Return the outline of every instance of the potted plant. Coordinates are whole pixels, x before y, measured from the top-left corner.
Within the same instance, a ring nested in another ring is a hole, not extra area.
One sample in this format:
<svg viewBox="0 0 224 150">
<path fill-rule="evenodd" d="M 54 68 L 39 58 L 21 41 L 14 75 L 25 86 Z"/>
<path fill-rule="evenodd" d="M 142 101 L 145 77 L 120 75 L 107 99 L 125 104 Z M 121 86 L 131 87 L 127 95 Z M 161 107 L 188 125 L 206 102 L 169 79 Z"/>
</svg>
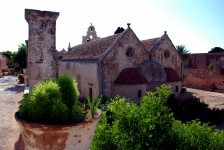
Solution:
<svg viewBox="0 0 224 150">
<path fill-rule="evenodd" d="M 54 149 L 85 150 L 89 150 L 89 148 L 93 138 L 97 123 L 99 120 L 101 115 L 101 111 L 96 108 L 98 104 L 93 99 L 93 102 L 89 101 L 90 115 L 87 115 L 86 110 L 84 106 L 78 104 L 78 99 L 79 93 L 77 87 L 77 83 L 73 81 L 72 77 L 66 73 L 60 75 L 58 79 L 47 79 L 40 83 L 36 85 L 34 89 L 27 94 L 25 94 L 23 99 L 20 102 L 19 110 L 15 114 L 15 118 L 20 127 L 20 128 L 25 145 L 26 149 L 39 149 L 50 150 Z"/>
<path fill-rule="evenodd" d="M 23 83 L 24 81 L 24 75 L 22 74 L 18 74 L 17 77 L 19 81 L 19 83 Z"/>
</svg>

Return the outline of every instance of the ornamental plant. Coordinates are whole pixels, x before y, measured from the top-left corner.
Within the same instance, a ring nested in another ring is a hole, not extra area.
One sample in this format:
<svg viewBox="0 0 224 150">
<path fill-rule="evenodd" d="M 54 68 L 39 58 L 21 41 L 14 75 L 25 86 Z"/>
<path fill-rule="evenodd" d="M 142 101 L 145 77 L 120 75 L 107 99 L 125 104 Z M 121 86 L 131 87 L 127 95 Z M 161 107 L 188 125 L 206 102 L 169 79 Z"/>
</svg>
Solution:
<svg viewBox="0 0 224 150">
<path fill-rule="evenodd" d="M 182 150 L 194 149 L 223 150 L 224 148 L 224 131 L 217 130 L 213 127 L 208 126 L 208 124 L 204 124 L 197 120 L 191 122 L 185 123 L 175 119 L 169 108 L 166 106 L 167 100 L 172 93 L 170 90 L 170 86 L 166 85 L 163 85 L 158 88 L 156 92 L 148 92 L 147 95 L 142 98 L 140 106 L 123 98 L 117 97 L 113 99 L 111 103 L 107 106 L 108 110 L 104 112 L 96 130 L 93 141 L 91 146 L 91 150 L 115 150 L 146 150 L 150 149 L 155 150 L 171 149 Z"/>
<path fill-rule="evenodd" d="M 77 84 L 69 74 L 65 73 L 60 75 L 58 79 L 47 79 L 40 83 L 36 85 L 34 89 L 28 94 L 25 94 L 23 99 L 21 100 L 18 112 L 19 114 L 19 118 L 23 119 L 27 121 L 38 123 L 49 124 L 68 124 L 81 122 L 84 118 L 83 109 L 82 107 L 78 105 L 78 99 L 79 93 L 77 88 Z"/>
<path fill-rule="evenodd" d="M 24 75 L 22 74 L 18 74 L 17 77 L 18 79 L 23 78 L 24 78 Z"/>
</svg>

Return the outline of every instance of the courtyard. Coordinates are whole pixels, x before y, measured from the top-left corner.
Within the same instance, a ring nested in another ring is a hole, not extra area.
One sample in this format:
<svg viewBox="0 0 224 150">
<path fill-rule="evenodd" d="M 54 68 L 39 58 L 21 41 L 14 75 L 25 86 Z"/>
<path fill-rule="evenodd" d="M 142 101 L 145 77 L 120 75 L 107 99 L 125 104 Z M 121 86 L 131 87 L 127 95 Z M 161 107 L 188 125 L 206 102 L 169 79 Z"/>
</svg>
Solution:
<svg viewBox="0 0 224 150">
<path fill-rule="evenodd" d="M 0 80 L 0 101 L 1 107 L 0 111 L 1 115 L 0 120 L 1 124 L 0 129 L 0 149 L 15 150 L 23 150 L 24 148 L 22 137 L 21 137 L 19 128 L 14 118 L 14 114 L 18 109 L 19 104 L 17 103 L 23 98 L 24 84 L 18 84 L 17 77 L 13 75 L 4 75 Z M 203 101 L 208 104 L 210 108 L 217 108 L 224 109 L 224 94 L 219 92 L 215 92 L 205 91 L 197 89 L 187 88 L 187 92 L 191 93 L 202 101 Z M 224 129 L 224 123 L 216 127 L 219 129 Z"/>
</svg>

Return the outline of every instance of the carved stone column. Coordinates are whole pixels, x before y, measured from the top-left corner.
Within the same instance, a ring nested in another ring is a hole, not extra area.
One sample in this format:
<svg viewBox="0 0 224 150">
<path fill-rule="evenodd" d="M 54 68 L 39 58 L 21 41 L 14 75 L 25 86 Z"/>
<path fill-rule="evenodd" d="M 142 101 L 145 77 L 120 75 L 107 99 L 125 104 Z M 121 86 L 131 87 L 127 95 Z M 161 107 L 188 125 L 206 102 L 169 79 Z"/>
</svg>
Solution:
<svg viewBox="0 0 224 150">
<path fill-rule="evenodd" d="M 59 12 L 42 11 L 29 9 L 25 9 L 25 18 L 28 23 L 29 27 L 28 49 L 28 57 L 27 59 L 29 83 L 29 89 L 32 90 L 37 83 L 41 81 L 47 77 L 56 77 L 56 60 L 55 56 L 56 48 L 56 21 L 59 15 Z"/>
</svg>

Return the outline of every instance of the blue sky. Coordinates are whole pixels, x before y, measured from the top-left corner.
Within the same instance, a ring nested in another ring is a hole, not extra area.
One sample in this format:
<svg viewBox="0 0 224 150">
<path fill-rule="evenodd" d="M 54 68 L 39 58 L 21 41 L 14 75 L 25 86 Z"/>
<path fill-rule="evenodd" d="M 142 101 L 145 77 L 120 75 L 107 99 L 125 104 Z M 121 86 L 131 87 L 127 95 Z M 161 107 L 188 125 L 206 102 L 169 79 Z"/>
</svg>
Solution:
<svg viewBox="0 0 224 150">
<path fill-rule="evenodd" d="M 58 50 L 67 49 L 69 41 L 73 47 L 74 46 L 81 43 L 83 35 L 86 35 L 86 32 L 91 23 L 95 26 L 98 37 L 104 37 L 109 36 L 113 34 L 117 27 L 127 28 L 127 23 L 131 23 L 131 27 L 134 31 L 140 40 L 158 37 L 160 37 L 166 30 L 174 45 L 184 45 L 193 53 L 205 53 L 214 47 L 220 47 L 224 48 L 224 0 L 143 0 L 139 1 L 135 0 L 115 0 L 111 1 L 105 0 L 84 0 L 80 1 L 64 0 L 40 0 L 36 1 L 28 0 L 22 0 L 18 1 L 12 0 L 8 0 L 1 3 L 0 8 L 1 28 L 0 27 L 1 43 L 0 51 L 10 50 L 15 52 L 18 48 L 18 45 L 25 42 L 28 37 L 28 25 L 24 18 L 24 9 L 26 8 L 30 9 L 45 10 L 60 12 L 60 14 L 57 20 L 56 31 L 56 49 Z"/>
</svg>

